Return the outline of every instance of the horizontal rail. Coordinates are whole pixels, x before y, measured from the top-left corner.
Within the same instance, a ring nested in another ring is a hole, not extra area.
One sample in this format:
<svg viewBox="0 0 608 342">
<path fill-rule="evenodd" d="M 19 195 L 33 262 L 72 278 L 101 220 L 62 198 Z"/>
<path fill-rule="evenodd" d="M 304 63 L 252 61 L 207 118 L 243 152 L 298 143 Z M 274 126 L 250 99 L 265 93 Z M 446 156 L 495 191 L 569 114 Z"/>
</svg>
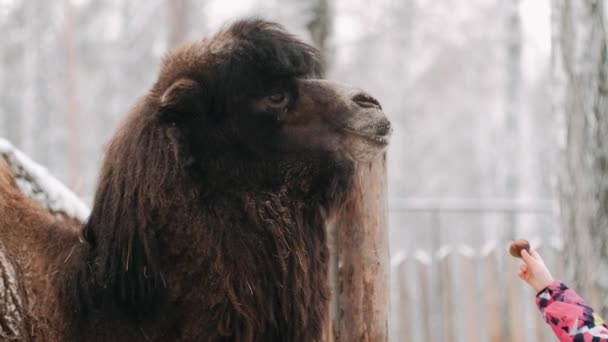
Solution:
<svg viewBox="0 0 608 342">
<path fill-rule="evenodd" d="M 507 199 L 468 199 L 456 198 L 452 199 L 420 198 L 389 198 L 389 211 L 396 212 L 448 212 L 471 213 L 526 213 L 549 214 L 554 214 L 558 212 L 556 201 L 547 199 L 523 199 L 519 200 Z"/>
</svg>

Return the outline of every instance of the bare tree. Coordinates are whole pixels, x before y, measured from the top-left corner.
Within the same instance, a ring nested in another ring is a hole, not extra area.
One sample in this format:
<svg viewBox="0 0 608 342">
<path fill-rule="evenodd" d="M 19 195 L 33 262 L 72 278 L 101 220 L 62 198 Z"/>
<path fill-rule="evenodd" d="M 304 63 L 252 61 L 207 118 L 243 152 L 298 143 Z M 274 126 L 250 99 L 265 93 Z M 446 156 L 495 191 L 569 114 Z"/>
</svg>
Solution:
<svg viewBox="0 0 608 342">
<path fill-rule="evenodd" d="M 24 17 L 25 21 L 24 30 L 24 53 L 23 60 L 24 86 L 22 99 L 21 118 L 21 140 L 19 142 L 26 153 L 31 154 L 35 151 L 33 142 L 34 132 L 34 118 L 38 111 L 37 107 L 38 103 L 38 86 L 39 62 L 38 57 L 41 33 L 41 17 L 46 14 L 40 10 L 41 2 L 37 1 L 26 1 L 24 4 Z"/>
<path fill-rule="evenodd" d="M 586 296 L 595 307 L 601 310 L 603 317 L 608 313 L 608 251 L 608 56 L 604 13 L 606 2 L 591 0 L 553 0 L 554 49 L 553 67 L 556 84 L 555 110 L 563 124 L 561 136 L 562 161 L 559 185 L 562 222 L 566 236 L 566 269 L 573 285 Z"/>
<path fill-rule="evenodd" d="M 314 45 L 318 48 L 321 53 L 322 60 L 325 65 L 327 65 L 329 58 L 329 53 L 327 43 L 329 37 L 331 33 L 332 19 L 332 12 L 330 0 L 316 0 L 312 2 L 310 9 L 311 13 L 309 21 L 306 23 L 306 27 L 309 32 Z"/>
<path fill-rule="evenodd" d="M 168 18 L 167 27 L 168 32 L 167 39 L 167 44 L 169 48 L 175 47 L 181 43 L 187 38 L 190 26 L 190 22 L 189 18 L 191 5 L 189 0 L 167 0 L 167 14 Z"/>
<path fill-rule="evenodd" d="M 65 121 L 67 137 L 67 179 L 69 179 L 72 187 L 76 186 L 76 181 L 80 172 L 80 152 L 81 140 L 79 134 L 79 120 L 80 106 L 78 90 L 78 80 L 79 58 L 74 14 L 72 2 L 68 0 L 63 0 L 64 22 L 63 33 L 64 43 L 65 63 L 64 92 L 65 100 Z"/>
<path fill-rule="evenodd" d="M 505 109 L 498 127 L 502 134 L 498 134 L 502 140 L 497 142 L 502 146 L 501 157 L 498 163 L 496 180 L 499 193 L 507 198 L 512 199 L 518 195 L 520 188 L 519 179 L 516 166 L 518 162 L 519 153 L 518 136 L 522 110 L 521 99 L 522 75 L 521 70 L 522 48 L 522 42 L 521 21 L 519 11 L 519 0 L 505 2 L 507 12 L 506 21 L 506 49 L 505 100 Z M 510 217 L 508 224 L 513 228 L 514 220 Z"/>
</svg>

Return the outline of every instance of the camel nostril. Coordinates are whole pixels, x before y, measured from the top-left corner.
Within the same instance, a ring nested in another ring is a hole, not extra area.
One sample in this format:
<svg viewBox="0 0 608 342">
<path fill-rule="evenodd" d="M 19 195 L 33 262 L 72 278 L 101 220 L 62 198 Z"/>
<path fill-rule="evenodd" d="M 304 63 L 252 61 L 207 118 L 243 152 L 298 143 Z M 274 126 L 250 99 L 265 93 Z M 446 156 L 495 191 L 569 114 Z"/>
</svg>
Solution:
<svg viewBox="0 0 608 342">
<path fill-rule="evenodd" d="M 359 93 L 354 96 L 353 96 L 352 100 L 356 103 L 361 107 L 366 108 L 376 108 L 380 110 L 382 110 L 382 108 L 378 100 L 375 99 L 375 98 L 368 94 L 364 93 Z"/>
<path fill-rule="evenodd" d="M 384 121 L 377 125 L 377 134 L 382 135 L 388 135 L 392 130 L 390 121 L 386 120 L 382 120 Z"/>
</svg>

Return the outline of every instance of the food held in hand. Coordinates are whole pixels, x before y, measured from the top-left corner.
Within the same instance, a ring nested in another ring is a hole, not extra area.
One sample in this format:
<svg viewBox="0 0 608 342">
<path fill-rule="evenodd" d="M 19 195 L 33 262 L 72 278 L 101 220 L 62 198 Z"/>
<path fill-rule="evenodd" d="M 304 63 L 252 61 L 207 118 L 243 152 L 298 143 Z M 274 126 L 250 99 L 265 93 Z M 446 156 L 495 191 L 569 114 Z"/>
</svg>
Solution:
<svg viewBox="0 0 608 342">
<path fill-rule="evenodd" d="M 515 257 L 521 258 L 521 251 L 525 249 L 529 254 L 530 250 L 530 245 L 528 241 L 524 239 L 518 239 L 513 241 L 512 241 L 510 245 L 509 246 L 509 251 L 512 256 Z"/>
</svg>

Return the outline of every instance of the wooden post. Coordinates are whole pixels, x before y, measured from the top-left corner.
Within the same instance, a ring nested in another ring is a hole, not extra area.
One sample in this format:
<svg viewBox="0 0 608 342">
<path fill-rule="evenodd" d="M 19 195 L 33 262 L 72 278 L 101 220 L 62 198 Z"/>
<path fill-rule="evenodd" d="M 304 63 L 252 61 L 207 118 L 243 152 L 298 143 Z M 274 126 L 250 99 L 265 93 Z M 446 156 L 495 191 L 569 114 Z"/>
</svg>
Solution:
<svg viewBox="0 0 608 342">
<path fill-rule="evenodd" d="M 352 198 L 348 201 L 336 219 L 335 226 L 329 230 L 331 255 L 330 278 L 332 282 L 332 302 L 330 312 L 332 320 L 327 340 L 342 341 L 388 341 L 389 293 L 389 252 L 388 247 L 386 161 L 385 155 L 381 155 L 371 163 L 361 163 L 357 165 L 353 181 L 354 191 Z"/>
<path fill-rule="evenodd" d="M 419 299 L 419 307 L 421 318 L 419 332 L 421 336 L 415 341 L 440 341 L 436 338 L 439 334 L 432 321 L 433 313 L 436 308 L 431 305 L 432 301 L 430 297 L 434 295 L 432 292 L 431 272 L 433 267 L 432 256 L 422 251 L 418 251 L 415 256 L 415 268 L 417 292 Z"/>
<path fill-rule="evenodd" d="M 524 334 L 524 328 L 522 325 L 521 318 L 524 312 L 521 304 L 521 298 L 525 298 L 521 292 L 522 282 L 516 275 L 519 268 L 519 262 L 509 257 L 505 269 L 508 271 L 505 273 L 509 275 L 507 284 L 508 310 L 509 331 L 510 337 L 510 341 L 514 342 L 525 341 Z"/>
<path fill-rule="evenodd" d="M 398 318 L 398 322 L 393 321 L 399 328 L 398 333 L 394 340 L 399 341 L 413 341 L 416 339 L 415 335 L 415 331 L 418 327 L 414 323 L 415 318 L 412 310 L 418 310 L 416 305 L 412 305 L 416 302 L 416 297 L 409 285 L 408 281 L 411 281 L 414 266 L 412 266 L 414 260 L 412 256 L 408 257 L 406 256 L 397 262 L 396 272 L 392 275 L 397 277 L 397 285 L 399 293 L 399 300 L 398 307 L 399 313 Z"/>
<path fill-rule="evenodd" d="M 441 319 L 436 324 L 442 327 L 442 338 L 439 340 L 446 341 L 454 337 L 455 327 L 454 321 L 456 317 L 453 310 L 454 306 L 454 298 L 452 278 L 452 267 L 453 251 L 451 247 L 444 246 L 436 254 L 436 260 L 439 272 L 438 273 L 439 291 L 437 295 L 440 297 L 440 305 L 436 308 L 441 310 Z M 431 317 L 426 317 L 427 320 L 431 320 Z"/>
<path fill-rule="evenodd" d="M 463 310 L 457 313 L 461 320 L 461 327 L 464 331 L 464 340 L 468 342 L 476 342 L 480 340 L 479 333 L 477 305 L 475 305 L 479 296 L 477 289 L 477 282 L 475 270 L 476 260 L 476 256 L 474 250 L 467 246 L 463 245 L 456 250 L 454 255 L 459 266 L 460 271 L 458 275 L 461 279 L 460 288 L 460 294 L 457 299 L 461 300 Z"/>
<path fill-rule="evenodd" d="M 499 258 L 496 244 L 490 243 L 483 247 L 481 254 L 483 275 L 484 279 L 485 297 L 485 302 L 486 312 L 484 317 L 487 336 L 487 340 L 491 342 L 498 342 L 503 340 L 504 332 L 501 316 L 501 297 L 504 296 L 501 290 L 499 279 L 500 265 L 498 259 Z"/>
</svg>

